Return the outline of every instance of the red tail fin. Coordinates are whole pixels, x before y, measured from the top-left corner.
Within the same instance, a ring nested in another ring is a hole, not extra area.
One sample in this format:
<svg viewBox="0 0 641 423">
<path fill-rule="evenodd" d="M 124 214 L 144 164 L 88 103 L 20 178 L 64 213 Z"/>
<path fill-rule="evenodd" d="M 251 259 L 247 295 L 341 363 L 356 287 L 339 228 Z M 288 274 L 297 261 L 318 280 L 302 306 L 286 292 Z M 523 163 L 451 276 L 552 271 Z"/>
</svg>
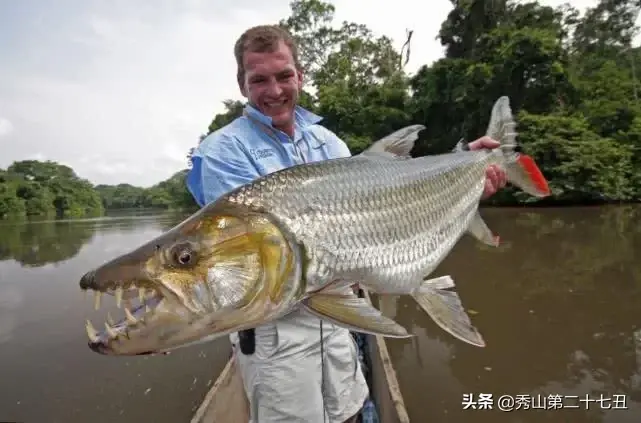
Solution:
<svg viewBox="0 0 641 423">
<path fill-rule="evenodd" d="M 549 196 L 551 192 L 546 179 L 532 157 L 519 153 L 517 161 L 507 165 L 506 170 L 508 181 L 529 194 L 539 197 L 544 197 Z"/>
</svg>

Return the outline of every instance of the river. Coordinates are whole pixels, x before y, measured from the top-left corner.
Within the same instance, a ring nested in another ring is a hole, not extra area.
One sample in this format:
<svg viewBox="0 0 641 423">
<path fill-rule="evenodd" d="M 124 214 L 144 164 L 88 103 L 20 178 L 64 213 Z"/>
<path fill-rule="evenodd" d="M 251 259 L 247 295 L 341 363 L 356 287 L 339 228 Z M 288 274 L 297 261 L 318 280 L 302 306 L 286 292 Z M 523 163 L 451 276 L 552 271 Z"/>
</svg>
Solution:
<svg viewBox="0 0 641 423">
<path fill-rule="evenodd" d="M 382 305 L 386 313 L 418 336 L 409 340 L 394 339 L 387 342 L 410 418 L 414 422 L 534 423 L 555 422 L 588 423 L 628 423 L 641 421 L 641 207 L 605 207 L 531 210 L 523 209 L 498 209 L 482 210 L 487 223 L 501 238 L 503 246 L 497 249 L 486 248 L 468 237 L 463 238 L 435 273 L 452 275 L 464 306 L 470 310 L 472 322 L 484 336 L 487 346 L 481 349 L 460 342 L 436 326 L 409 298 L 392 298 Z M 482 406 L 490 401 L 478 401 L 481 394 L 492 395 L 492 411 Z M 505 410 L 514 402 L 512 411 L 500 411 L 498 401 L 501 396 Z M 471 400 L 464 406 L 464 394 L 471 394 Z M 602 397 L 613 401 L 594 402 Z"/>
<path fill-rule="evenodd" d="M 475 325 L 486 339 L 487 347 L 482 349 L 461 343 L 437 327 L 411 299 L 391 297 L 382 304 L 385 313 L 418 335 L 411 339 L 387 341 L 412 422 L 523 422 L 622 423 L 641 422 L 641 207 L 604 207 L 552 209 L 483 209 L 483 216 L 504 243 L 497 250 L 485 247 L 465 236 L 435 274 L 451 274 L 457 284 L 457 289 Z M 187 422 L 227 360 L 228 339 L 178 350 L 167 356 L 104 357 L 87 349 L 84 320 L 101 321 L 109 304 L 94 312 L 92 298 L 84 298 L 78 287 L 78 278 L 90 268 L 153 237 L 177 223 L 185 216 L 145 214 L 70 221 L 52 221 L 12 224 L 0 223 L 0 421 L 85 423 L 158 421 L 170 423 Z M 494 410 L 464 409 L 462 396 L 467 393 L 477 400 L 480 394 L 542 397 L 560 395 L 565 402 L 564 409 L 524 409 L 525 400 L 519 400 L 521 409 L 509 412 Z M 595 400 L 602 396 L 618 399 L 615 408 L 624 400 L 626 409 L 606 409 L 593 401 L 588 406 L 570 396 L 585 397 Z"/>
<path fill-rule="evenodd" d="M 0 223 L 0 393 L 0 421 L 28 423 L 95 423 L 188 422 L 207 390 L 222 369 L 227 358 L 221 351 L 228 352 L 228 339 L 183 349 L 166 356 L 146 356 L 129 358 L 101 356 L 89 350 L 84 325 L 85 319 L 90 318 L 95 325 L 105 321 L 106 311 L 116 309 L 103 295 L 104 305 L 95 313 L 92 297 L 85 298 L 78 286 L 79 278 L 84 272 L 106 260 L 144 242 L 169 228 L 180 220 L 180 216 L 167 215 L 151 216 L 138 215 L 73 221 L 52 221 L 18 224 Z"/>
</svg>

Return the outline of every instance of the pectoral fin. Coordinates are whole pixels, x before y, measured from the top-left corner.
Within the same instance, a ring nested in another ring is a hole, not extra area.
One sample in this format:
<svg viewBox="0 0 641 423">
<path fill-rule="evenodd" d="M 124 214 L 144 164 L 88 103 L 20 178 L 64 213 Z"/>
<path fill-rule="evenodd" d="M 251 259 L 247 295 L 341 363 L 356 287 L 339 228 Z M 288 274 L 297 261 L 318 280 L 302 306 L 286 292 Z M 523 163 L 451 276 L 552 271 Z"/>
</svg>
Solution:
<svg viewBox="0 0 641 423">
<path fill-rule="evenodd" d="M 380 311 L 376 309 L 364 298 L 360 298 L 353 294 L 342 295 L 326 294 L 315 294 L 304 301 L 303 303 L 308 310 L 319 317 L 346 328 L 354 331 L 359 332 L 390 337 L 411 337 L 407 330 L 391 319 L 384 316 Z"/>
<path fill-rule="evenodd" d="M 499 243 L 499 236 L 495 235 L 489 228 L 477 210 L 468 228 L 468 233 L 475 238 L 485 244 L 491 246 L 498 247 Z"/>
<path fill-rule="evenodd" d="M 421 307 L 441 328 L 460 340 L 479 347 L 485 347 L 485 342 L 482 336 L 472 324 L 470 319 L 463 306 L 457 293 L 445 289 L 455 286 L 453 280 L 448 276 L 444 276 L 426 281 L 412 296 Z"/>
</svg>

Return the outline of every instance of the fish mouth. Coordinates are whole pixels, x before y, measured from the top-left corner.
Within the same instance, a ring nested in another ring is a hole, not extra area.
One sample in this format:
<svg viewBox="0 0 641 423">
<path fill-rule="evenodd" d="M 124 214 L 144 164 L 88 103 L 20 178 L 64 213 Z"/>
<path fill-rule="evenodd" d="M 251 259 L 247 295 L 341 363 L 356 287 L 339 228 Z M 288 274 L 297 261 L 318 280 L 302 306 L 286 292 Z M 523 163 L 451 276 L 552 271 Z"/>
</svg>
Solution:
<svg viewBox="0 0 641 423">
<path fill-rule="evenodd" d="M 158 308 L 168 301 L 167 294 L 147 283 L 140 282 L 115 283 L 95 283 L 98 280 L 96 270 L 84 274 L 80 281 L 81 289 L 86 293 L 93 293 L 94 310 L 99 311 L 103 303 L 104 295 L 114 297 L 116 309 L 122 310 L 124 315 L 118 319 L 114 319 L 109 311 L 104 323 L 96 326 L 87 318 L 85 327 L 89 341 L 88 346 L 93 351 L 105 355 L 115 355 L 115 344 L 128 342 L 133 340 L 133 335 L 143 332 L 148 321 L 155 316 Z M 133 352 L 133 355 L 141 355 L 155 353 L 152 351 Z"/>
</svg>

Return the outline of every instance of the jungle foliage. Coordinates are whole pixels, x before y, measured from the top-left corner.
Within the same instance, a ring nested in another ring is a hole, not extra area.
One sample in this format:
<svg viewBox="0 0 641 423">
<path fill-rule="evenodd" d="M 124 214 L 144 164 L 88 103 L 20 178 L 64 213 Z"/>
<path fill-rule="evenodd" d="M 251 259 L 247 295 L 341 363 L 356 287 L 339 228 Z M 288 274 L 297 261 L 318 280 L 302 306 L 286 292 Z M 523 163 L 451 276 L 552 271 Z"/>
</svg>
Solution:
<svg viewBox="0 0 641 423">
<path fill-rule="evenodd" d="M 508 95 L 518 122 L 518 131 L 524 152 L 533 156 L 554 189 L 550 202 L 575 204 L 597 201 L 637 202 L 641 197 L 641 109 L 637 66 L 641 66 L 641 50 L 631 45 L 638 29 L 634 24 L 641 6 L 641 0 L 602 0 L 582 14 L 569 4 L 554 9 L 536 1 L 474 0 L 452 0 L 452 8 L 438 34 L 445 51 L 444 57 L 410 74 L 403 69 L 412 51 L 411 30 L 402 49 L 396 49 L 388 36 L 374 34 L 367 26 L 352 22 L 334 23 L 334 5 L 320 0 L 296 0 L 291 3 L 291 15 L 279 22 L 299 40 L 306 82 L 302 105 L 324 117 L 323 124 L 346 141 L 353 154 L 361 152 L 376 139 L 406 125 L 420 123 L 426 126 L 412 154 L 416 156 L 448 152 L 461 137 L 472 141 L 485 133 L 491 107 L 498 97 Z M 94 186 L 76 175 L 71 168 L 52 162 L 21 161 L 0 172 L 0 218 L 9 216 L 42 215 L 75 216 L 101 214 L 105 209 L 194 207 L 194 203 L 184 184 L 186 169 L 148 189 L 125 184 Z M 243 103 L 227 99 L 225 112 L 215 115 L 200 140 L 242 114 Z M 508 187 L 488 201 L 494 204 L 528 203 L 533 200 Z"/>
</svg>

